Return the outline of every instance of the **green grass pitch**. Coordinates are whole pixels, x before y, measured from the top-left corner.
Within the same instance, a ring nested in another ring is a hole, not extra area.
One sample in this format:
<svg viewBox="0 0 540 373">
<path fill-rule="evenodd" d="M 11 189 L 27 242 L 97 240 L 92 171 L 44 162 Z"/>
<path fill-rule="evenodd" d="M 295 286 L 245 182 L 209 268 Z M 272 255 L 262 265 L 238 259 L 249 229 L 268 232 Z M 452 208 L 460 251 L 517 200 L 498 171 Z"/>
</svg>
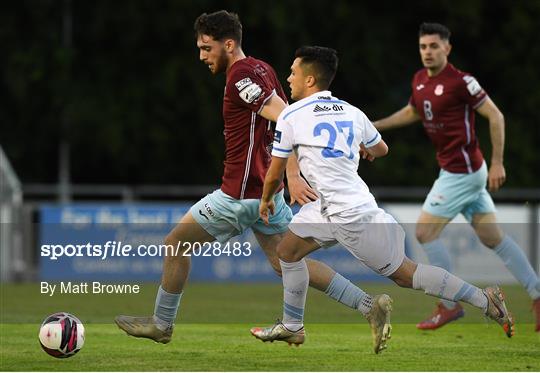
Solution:
<svg viewBox="0 0 540 373">
<path fill-rule="evenodd" d="M 507 299 L 507 304 L 517 321 L 515 338 L 508 339 L 497 324 L 485 320 L 478 310 L 466 305 L 466 317 L 437 331 L 423 332 L 415 329 L 415 323 L 426 316 L 432 309 L 435 299 L 413 290 L 402 289 L 390 284 L 379 285 L 360 284 L 372 294 L 386 292 L 394 298 L 393 332 L 388 349 L 379 355 L 372 353 L 370 332 L 366 322 L 359 314 L 331 300 L 317 290 L 309 289 L 306 311 L 306 343 L 298 348 L 282 343 L 261 343 L 249 334 L 249 327 L 269 325 L 281 314 L 281 284 L 190 284 L 183 297 L 180 314 L 172 342 L 166 345 L 128 337 L 111 322 L 118 313 L 145 315 L 152 312 L 156 285 L 144 285 L 139 295 L 56 295 L 52 297 L 39 294 L 39 284 L 1 285 L 0 369 L 4 371 L 298 371 L 540 371 L 540 333 L 534 332 L 529 300 L 524 290 L 517 286 L 503 286 Z M 86 344 L 77 355 L 68 359 L 54 359 L 41 350 L 37 336 L 39 325 L 44 317 L 56 311 L 72 312 L 82 320 L 86 329 Z"/>
</svg>

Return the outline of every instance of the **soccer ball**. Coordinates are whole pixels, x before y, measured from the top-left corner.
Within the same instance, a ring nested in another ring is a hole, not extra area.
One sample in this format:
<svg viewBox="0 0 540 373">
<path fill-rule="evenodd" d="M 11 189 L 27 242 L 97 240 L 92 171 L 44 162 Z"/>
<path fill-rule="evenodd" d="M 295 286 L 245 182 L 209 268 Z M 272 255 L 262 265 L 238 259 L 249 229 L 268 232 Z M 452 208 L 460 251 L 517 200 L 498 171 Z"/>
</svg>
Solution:
<svg viewBox="0 0 540 373">
<path fill-rule="evenodd" d="M 59 358 L 66 358 L 74 355 L 84 346 L 85 335 L 84 326 L 78 318 L 71 314 L 63 312 L 59 312 L 51 315 L 46 318 L 41 325 L 39 333 L 39 338 L 41 346 L 45 352 L 54 357 Z"/>
</svg>

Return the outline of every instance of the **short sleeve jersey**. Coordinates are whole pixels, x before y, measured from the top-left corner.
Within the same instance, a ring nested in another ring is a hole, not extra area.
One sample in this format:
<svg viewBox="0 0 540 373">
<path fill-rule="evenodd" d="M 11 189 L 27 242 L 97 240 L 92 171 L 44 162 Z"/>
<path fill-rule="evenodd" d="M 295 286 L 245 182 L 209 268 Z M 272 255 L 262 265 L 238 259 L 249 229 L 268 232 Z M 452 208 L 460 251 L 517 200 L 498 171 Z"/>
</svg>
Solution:
<svg viewBox="0 0 540 373">
<path fill-rule="evenodd" d="M 295 151 L 301 172 L 317 193 L 321 202 L 321 212 L 323 216 L 332 215 L 374 200 L 367 186 L 358 174 L 360 144 L 362 143 L 367 147 L 372 147 L 381 141 L 381 136 L 371 122 L 361 110 L 331 95 L 330 91 L 322 91 L 298 101 L 284 110 L 280 115 L 277 123 L 272 156 L 287 158 Z"/>
<path fill-rule="evenodd" d="M 445 170 L 454 173 L 471 173 L 476 171 L 480 168 L 484 161 L 475 132 L 475 111 L 488 97 L 475 78 L 468 74 L 457 69 L 449 63 L 437 76 L 429 77 L 426 69 L 422 69 L 415 74 L 412 83 L 412 92 L 409 102 L 417 111 L 422 119 L 425 131 L 436 148 L 437 159 L 440 167 Z"/>
<path fill-rule="evenodd" d="M 274 71 L 271 66 L 262 61 L 251 57 L 247 57 L 234 63 L 227 74 L 223 106 L 225 149 L 224 171 L 221 188 L 224 193 L 236 199 L 261 199 L 265 176 L 271 161 L 270 149 L 273 138 L 273 131 L 271 122 L 259 115 L 264 105 L 275 93 L 286 102 L 286 97 Z"/>
</svg>

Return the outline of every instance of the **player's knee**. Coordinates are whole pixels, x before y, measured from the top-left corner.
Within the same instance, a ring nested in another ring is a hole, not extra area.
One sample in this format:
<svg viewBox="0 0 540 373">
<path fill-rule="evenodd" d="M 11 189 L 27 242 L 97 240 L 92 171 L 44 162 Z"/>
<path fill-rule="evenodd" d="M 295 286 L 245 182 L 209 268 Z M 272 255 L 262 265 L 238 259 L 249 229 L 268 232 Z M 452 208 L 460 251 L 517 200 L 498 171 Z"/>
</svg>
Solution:
<svg viewBox="0 0 540 373">
<path fill-rule="evenodd" d="M 294 262 L 298 261 L 302 259 L 302 256 L 289 248 L 286 247 L 282 245 L 278 245 L 276 252 L 279 258 L 280 259 L 287 262 Z"/>
<path fill-rule="evenodd" d="M 164 244 L 166 245 L 166 252 L 165 259 L 170 258 L 168 259 L 173 259 L 180 256 L 184 253 L 188 246 L 180 245 L 179 244 L 180 241 L 177 236 L 172 232 L 166 236 L 164 240 Z"/>
<path fill-rule="evenodd" d="M 178 240 L 172 232 L 165 237 L 164 241 L 165 245 L 169 245 L 176 246 L 178 242 Z"/>
<path fill-rule="evenodd" d="M 479 235 L 479 238 L 483 245 L 484 245 L 490 249 L 494 249 L 495 248 L 499 245 L 502 240 L 502 237 L 496 236 L 483 236 Z"/>
<path fill-rule="evenodd" d="M 276 274 L 277 276 L 281 277 L 282 275 L 281 267 L 279 262 L 279 258 L 276 256 L 271 256 L 273 257 L 268 257 L 268 260 L 272 268 Z"/>
<path fill-rule="evenodd" d="M 418 242 L 422 244 L 429 242 L 437 238 L 432 230 L 427 224 L 417 224 L 416 228 L 416 232 L 415 232 Z"/>
<path fill-rule="evenodd" d="M 278 257 L 278 258 L 282 259 L 283 258 L 281 257 L 285 255 L 285 251 L 283 247 L 281 246 L 283 245 L 278 245 L 276 249 L 276 253 Z"/>
<path fill-rule="evenodd" d="M 419 226 L 417 226 L 415 232 L 416 238 L 418 241 L 418 242 L 422 243 L 426 242 L 426 233 L 425 229 L 424 229 Z"/>
<path fill-rule="evenodd" d="M 390 276 L 390 277 L 398 286 L 406 288 L 412 288 L 413 286 L 412 281 L 412 277 L 402 276 Z"/>
<path fill-rule="evenodd" d="M 504 233 L 495 225 L 485 225 L 479 224 L 481 225 L 475 225 L 474 227 L 477 235 L 482 244 L 491 249 L 493 249 L 499 245 L 502 241 Z"/>
<path fill-rule="evenodd" d="M 474 229 L 477 236 L 482 243 L 482 244 L 491 249 L 493 249 L 499 245 L 502 241 L 504 237 L 504 233 L 500 227 L 496 222 L 496 217 L 492 214 L 481 214 L 479 215 L 473 215 L 472 225 Z"/>
<path fill-rule="evenodd" d="M 407 258 L 405 258 L 403 262 L 397 270 L 388 277 L 395 282 L 398 286 L 408 288 L 413 288 L 413 277 L 417 267 L 416 263 Z"/>
</svg>

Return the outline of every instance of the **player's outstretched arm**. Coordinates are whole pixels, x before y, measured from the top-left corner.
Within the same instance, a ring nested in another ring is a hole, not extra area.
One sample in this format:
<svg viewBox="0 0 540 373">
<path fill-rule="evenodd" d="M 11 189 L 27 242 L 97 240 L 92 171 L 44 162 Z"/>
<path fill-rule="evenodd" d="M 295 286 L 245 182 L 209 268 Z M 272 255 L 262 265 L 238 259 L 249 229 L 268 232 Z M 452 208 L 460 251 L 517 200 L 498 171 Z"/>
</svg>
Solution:
<svg viewBox="0 0 540 373">
<path fill-rule="evenodd" d="M 287 158 L 282 158 L 274 156 L 272 158 L 271 164 L 265 178 L 260 206 L 259 210 L 260 216 L 267 225 L 269 222 L 269 213 L 273 215 L 275 206 L 273 199 L 277 190 L 281 184 L 287 163 Z"/>
<path fill-rule="evenodd" d="M 476 110 L 479 114 L 488 119 L 490 127 L 490 135 L 492 146 L 492 154 L 488 177 L 488 186 L 490 191 L 497 191 L 502 186 L 505 181 L 506 177 L 503 161 L 504 154 L 505 130 L 505 123 L 503 115 L 492 100 L 488 97 Z"/>
<path fill-rule="evenodd" d="M 404 107 L 398 111 L 391 115 L 387 117 L 374 122 L 374 126 L 380 131 L 386 130 L 388 129 L 401 127 L 409 125 L 421 119 L 415 108 L 409 104 Z"/>
</svg>

